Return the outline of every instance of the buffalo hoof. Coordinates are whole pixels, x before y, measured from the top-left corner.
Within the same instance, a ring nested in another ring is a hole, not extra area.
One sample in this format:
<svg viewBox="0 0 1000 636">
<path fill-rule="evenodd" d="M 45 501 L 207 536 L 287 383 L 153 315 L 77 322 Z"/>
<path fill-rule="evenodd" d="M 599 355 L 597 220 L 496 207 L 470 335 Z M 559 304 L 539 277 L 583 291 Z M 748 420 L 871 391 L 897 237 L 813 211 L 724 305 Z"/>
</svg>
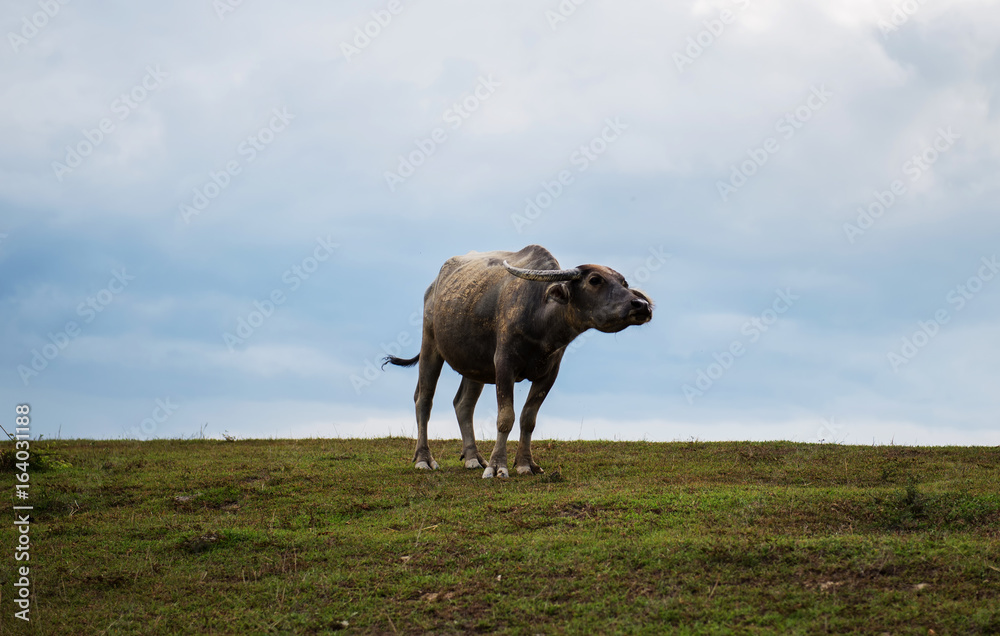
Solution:
<svg viewBox="0 0 1000 636">
<path fill-rule="evenodd" d="M 492 466 L 487 466 L 484 471 L 482 478 L 487 479 L 495 477 L 508 478 L 509 474 L 506 467 L 501 467 L 498 469 L 496 469 Z"/>
<path fill-rule="evenodd" d="M 431 460 L 430 464 L 426 461 L 421 460 L 415 464 L 415 468 L 419 470 L 436 470 L 439 468 L 439 464 L 435 460 Z"/>
<path fill-rule="evenodd" d="M 478 458 L 473 458 L 465 461 L 465 468 L 470 469 L 485 468 Z"/>
</svg>

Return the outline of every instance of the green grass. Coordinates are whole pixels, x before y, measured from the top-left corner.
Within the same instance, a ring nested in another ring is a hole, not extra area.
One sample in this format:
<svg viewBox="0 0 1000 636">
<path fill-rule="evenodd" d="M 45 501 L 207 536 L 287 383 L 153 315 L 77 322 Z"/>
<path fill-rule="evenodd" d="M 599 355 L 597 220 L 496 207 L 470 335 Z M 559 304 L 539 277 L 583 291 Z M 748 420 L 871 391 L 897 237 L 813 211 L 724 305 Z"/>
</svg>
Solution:
<svg viewBox="0 0 1000 636">
<path fill-rule="evenodd" d="M 442 469 L 431 474 L 411 469 L 412 440 L 111 441 L 33 441 L 32 450 L 46 452 L 47 462 L 31 470 L 33 631 L 40 634 L 359 633 L 785 633 L 1000 634 L 1000 448 L 867 447 L 781 443 L 711 443 L 535 442 L 534 457 L 548 472 L 542 476 L 487 480 L 459 466 L 460 441 L 431 442 Z M 12 619 L 13 581 L 3 568 L 0 632 L 25 633 L 24 625 Z M 14 533 L 7 521 L 0 524 L 0 549 L 13 555 Z M 14 477 L 7 467 L 0 475 L 10 493 Z"/>
</svg>

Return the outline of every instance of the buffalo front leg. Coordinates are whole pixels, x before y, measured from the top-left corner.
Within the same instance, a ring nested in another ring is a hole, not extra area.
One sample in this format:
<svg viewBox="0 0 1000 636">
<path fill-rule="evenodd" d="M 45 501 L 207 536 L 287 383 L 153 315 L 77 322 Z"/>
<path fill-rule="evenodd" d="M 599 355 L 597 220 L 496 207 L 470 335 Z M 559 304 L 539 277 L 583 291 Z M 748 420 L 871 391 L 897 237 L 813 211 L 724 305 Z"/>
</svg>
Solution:
<svg viewBox="0 0 1000 636">
<path fill-rule="evenodd" d="M 465 468 L 469 469 L 486 468 L 487 462 L 478 451 L 475 438 L 474 423 L 474 413 L 475 407 L 484 387 L 483 383 L 474 381 L 463 377 L 454 401 L 454 405 L 462 436 L 463 448 L 461 455 Z"/>
<path fill-rule="evenodd" d="M 483 479 L 495 477 L 509 477 L 507 466 L 507 440 L 515 419 L 513 404 L 514 381 L 511 374 L 502 372 L 498 365 L 497 372 L 497 380 L 496 385 L 498 406 L 497 425 L 497 440 L 488 463 L 482 475 Z"/>
<path fill-rule="evenodd" d="M 551 388 L 555 379 L 555 373 L 551 377 L 532 383 L 520 416 L 520 437 L 515 458 L 515 466 L 518 474 L 539 474 L 544 472 L 540 466 L 533 461 L 530 447 L 532 434 L 535 427 L 537 413 L 548 392 Z"/>
<path fill-rule="evenodd" d="M 417 443 L 413 460 L 417 469 L 436 469 L 440 466 L 432 457 L 428 443 L 428 423 L 437 382 L 444 362 L 443 358 L 433 346 L 428 346 L 428 338 L 425 332 L 419 360 L 419 375 L 418 382 L 414 397 L 418 432 Z"/>
</svg>

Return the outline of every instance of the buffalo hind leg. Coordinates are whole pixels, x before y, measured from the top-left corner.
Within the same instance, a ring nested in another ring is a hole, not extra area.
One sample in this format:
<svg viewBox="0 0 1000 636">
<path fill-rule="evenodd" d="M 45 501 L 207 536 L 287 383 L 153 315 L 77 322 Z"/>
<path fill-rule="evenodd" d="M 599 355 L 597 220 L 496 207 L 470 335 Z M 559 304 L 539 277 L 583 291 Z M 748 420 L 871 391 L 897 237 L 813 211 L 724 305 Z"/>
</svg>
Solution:
<svg viewBox="0 0 1000 636">
<path fill-rule="evenodd" d="M 433 339 L 425 333 L 423 339 L 419 360 L 419 374 L 417 386 L 414 397 L 418 432 L 418 438 L 413 460 L 417 469 L 436 469 L 440 466 L 432 457 L 428 443 L 428 423 L 437 382 L 444 363 L 444 359 L 433 345 Z"/>
<path fill-rule="evenodd" d="M 463 377 L 459 388 L 454 400 L 454 405 L 462 436 L 463 444 L 462 452 L 460 457 L 466 469 L 485 468 L 487 463 L 479 452 L 476 444 L 473 420 L 475 407 L 484 387 L 483 383 L 474 381 Z"/>
<path fill-rule="evenodd" d="M 515 466 L 518 474 L 539 474 L 544 472 L 540 466 L 533 461 L 530 447 L 532 433 L 535 427 L 537 413 L 548 392 L 551 388 L 555 379 L 555 373 L 551 377 L 532 383 L 520 416 L 520 437 L 515 458 Z"/>
<path fill-rule="evenodd" d="M 482 475 L 483 479 L 495 477 L 509 477 L 507 466 L 507 440 L 515 419 L 513 404 L 514 380 L 512 375 L 498 365 L 496 386 L 498 407 L 497 424 L 497 440 L 488 463 Z"/>
</svg>

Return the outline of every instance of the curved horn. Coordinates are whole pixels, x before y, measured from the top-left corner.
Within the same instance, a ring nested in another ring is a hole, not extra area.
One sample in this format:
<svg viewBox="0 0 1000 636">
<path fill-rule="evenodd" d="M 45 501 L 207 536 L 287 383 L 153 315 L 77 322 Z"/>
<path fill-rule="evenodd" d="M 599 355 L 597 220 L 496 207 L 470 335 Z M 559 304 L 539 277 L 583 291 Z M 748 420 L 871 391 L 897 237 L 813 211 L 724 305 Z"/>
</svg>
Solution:
<svg viewBox="0 0 1000 636">
<path fill-rule="evenodd" d="M 576 280 L 582 277 L 583 273 L 579 268 L 575 268 L 560 270 L 534 270 L 515 267 L 504 260 L 503 265 L 511 274 L 520 278 L 533 281 L 548 282 L 565 281 Z"/>
</svg>

